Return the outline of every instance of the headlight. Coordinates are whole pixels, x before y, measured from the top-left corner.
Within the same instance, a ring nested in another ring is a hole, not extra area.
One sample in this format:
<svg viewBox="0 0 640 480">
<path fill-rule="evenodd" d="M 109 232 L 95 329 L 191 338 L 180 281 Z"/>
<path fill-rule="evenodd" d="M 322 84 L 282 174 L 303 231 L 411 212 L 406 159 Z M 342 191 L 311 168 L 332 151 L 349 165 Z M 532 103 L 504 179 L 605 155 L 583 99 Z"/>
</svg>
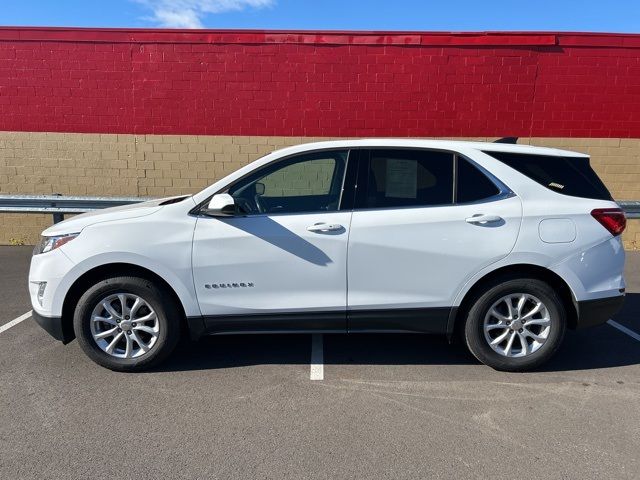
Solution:
<svg viewBox="0 0 640 480">
<path fill-rule="evenodd" d="M 77 237 L 80 233 L 69 234 L 56 236 L 43 236 L 38 244 L 35 246 L 33 254 L 36 255 L 48 252 L 58 248 L 72 240 Z"/>
</svg>

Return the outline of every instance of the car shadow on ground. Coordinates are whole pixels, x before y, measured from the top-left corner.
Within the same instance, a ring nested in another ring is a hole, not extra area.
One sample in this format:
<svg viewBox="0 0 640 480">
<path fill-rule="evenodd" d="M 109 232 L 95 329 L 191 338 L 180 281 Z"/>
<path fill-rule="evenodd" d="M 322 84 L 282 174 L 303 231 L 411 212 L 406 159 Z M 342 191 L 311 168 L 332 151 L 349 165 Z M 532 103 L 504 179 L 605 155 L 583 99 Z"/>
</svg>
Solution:
<svg viewBox="0 0 640 480">
<path fill-rule="evenodd" d="M 348 335 L 324 335 L 324 363 L 328 365 L 469 365 L 478 364 L 459 340 L 450 344 L 444 336 L 405 334 L 352 334 Z M 160 367 L 158 371 L 180 371 L 227 368 L 266 364 L 309 364 L 310 359 L 311 341 L 309 335 L 230 335 L 206 337 L 197 342 L 183 342 L 171 358 Z M 567 332 L 562 347 L 553 359 L 537 371 L 557 372 L 564 371 L 598 369 L 640 364 L 640 343 L 609 325 L 602 325 L 594 328 Z M 637 312 L 640 312 L 640 294 L 628 294 L 622 311 L 615 316 L 616 321 L 638 332 Z"/>
</svg>

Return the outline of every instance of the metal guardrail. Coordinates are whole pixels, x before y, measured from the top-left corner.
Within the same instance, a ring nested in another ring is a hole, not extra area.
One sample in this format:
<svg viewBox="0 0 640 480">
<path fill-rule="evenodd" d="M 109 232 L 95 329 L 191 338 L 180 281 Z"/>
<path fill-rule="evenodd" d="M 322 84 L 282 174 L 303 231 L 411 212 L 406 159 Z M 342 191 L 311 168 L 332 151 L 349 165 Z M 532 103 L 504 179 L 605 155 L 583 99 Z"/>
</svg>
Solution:
<svg viewBox="0 0 640 480">
<path fill-rule="evenodd" d="M 36 195 L 0 195 L 0 213 L 38 213 L 53 214 L 53 223 L 57 223 L 63 220 L 65 214 L 74 214 L 83 213 L 103 208 L 119 206 L 143 202 L 150 199 L 131 197 L 93 197 L 50 195 L 34 196 Z"/>
<path fill-rule="evenodd" d="M 640 201 L 620 201 L 616 203 L 618 203 L 625 212 L 626 217 L 632 219 L 636 219 L 640 218 Z"/>
<path fill-rule="evenodd" d="M 143 202 L 150 199 L 134 197 L 90 197 L 54 195 L 48 196 L 16 195 L 0 195 L 0 213 L 41 213 L 52 214 L 54 223 L 64 220 L 64 214 L 77 214 L 104 208 Z M 619 201 L 618 203 L 624 210 L 627 218 L 634 219 L 640 218 L 640 201 Z"/>
</svg>

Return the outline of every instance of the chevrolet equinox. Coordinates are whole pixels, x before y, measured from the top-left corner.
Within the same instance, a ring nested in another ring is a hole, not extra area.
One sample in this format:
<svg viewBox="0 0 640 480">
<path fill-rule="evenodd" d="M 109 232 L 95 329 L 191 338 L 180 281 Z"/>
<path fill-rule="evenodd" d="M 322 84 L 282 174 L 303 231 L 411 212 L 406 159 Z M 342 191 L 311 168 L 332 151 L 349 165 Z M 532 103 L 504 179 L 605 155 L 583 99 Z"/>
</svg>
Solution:
<svg viewBox="0 0 640 480">
<path fill-rule="evenodd" d="M 460 336 L 476 359 L 498 370 L 523 371 L 538 367 L 558 350 L 566 330 L 601 324 L 617 311 L 624 300 L 624 252 L 620 236 L 625 227 L 625 215 L 590 166 L 589 157 L 575 152 L 522 145 L 452 141 L 379 139 L 322 142 L 285 148 L 253 162 L 195 195 L 156 200 L 78 215 L 46 229 L 30 263 L 29 286 L 34 319 L 54 337 L 65 343 L 77 338 L 83 351 L 96 363 L 116 371 L 139 371 L 156 365 L 170 354 L 184 331 L 194 340 L 204 335 L 239 333 L 301 333 L 414 332 Z"/>
</svg>

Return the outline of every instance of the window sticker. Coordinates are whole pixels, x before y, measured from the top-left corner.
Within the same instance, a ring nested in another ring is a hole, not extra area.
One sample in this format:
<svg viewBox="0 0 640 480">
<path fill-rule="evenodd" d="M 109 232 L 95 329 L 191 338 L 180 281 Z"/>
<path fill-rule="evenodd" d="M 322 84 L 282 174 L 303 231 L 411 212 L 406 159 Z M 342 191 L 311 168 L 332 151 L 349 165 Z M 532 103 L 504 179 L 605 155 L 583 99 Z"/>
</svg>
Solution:
<svg viewBox="0 0 640 480">
<path fill-rule="evenodd" d="M 385 197 L 417 199 L 417 162 L 413 160 L 395 159 L 387 159 L 386 172 L 386 184 Z"/>
</svg>

